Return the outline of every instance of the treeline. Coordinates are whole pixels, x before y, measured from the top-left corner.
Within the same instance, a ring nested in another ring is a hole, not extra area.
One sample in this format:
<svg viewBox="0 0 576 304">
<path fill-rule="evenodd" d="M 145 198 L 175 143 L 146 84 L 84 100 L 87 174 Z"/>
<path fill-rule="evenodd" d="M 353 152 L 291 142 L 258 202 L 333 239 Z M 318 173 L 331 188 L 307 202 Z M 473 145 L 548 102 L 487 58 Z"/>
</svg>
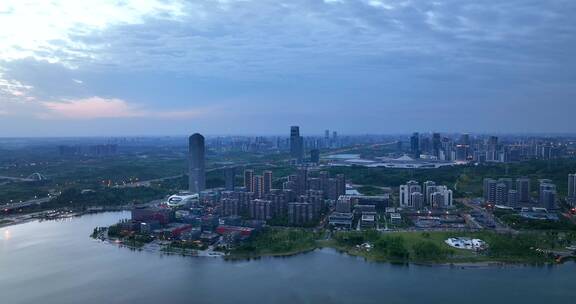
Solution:
<svg viewBox="0 0 576 304">
<path fill-rule="evenodd" d="M 132 188 L 103 188 L 95 190 L 83 191 L 76 188 L 70 188 L 63 191 L 58 197 L 43 205 L 44 207 L 49 209 L 66 207 L 71 208 L 78 208 L 94 206 L 116 206 L 130 204 L 145 203 L 155 199 L 159 199 L 169 194 L 166 190 L 153 187 L 134 187 Z"/>
</svg>

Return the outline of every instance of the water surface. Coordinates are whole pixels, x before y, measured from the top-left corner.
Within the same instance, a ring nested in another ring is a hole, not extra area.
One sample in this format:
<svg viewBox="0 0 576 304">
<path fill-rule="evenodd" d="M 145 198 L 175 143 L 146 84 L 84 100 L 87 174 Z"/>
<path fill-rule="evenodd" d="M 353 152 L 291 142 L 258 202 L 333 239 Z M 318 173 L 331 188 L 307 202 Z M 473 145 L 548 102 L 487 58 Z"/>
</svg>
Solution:
<svg viewBox="0 0 576 304">
<path fill-rule="evenodd" d="M 83 216 L 59 222 L 32 222 L 0 229 L 0 303 L 92 304 L 109 303 L 342 303 L 553 303 L 576 303 L 576 264 L 547 267 L 518 267 L 463 269 L 446 267 L 400 266 L 365 262 L 361 259 L 340 254 L 332 250 L 323 250 L 288 258 L 267 258 L 253 261 L 229 262 L 214 258 L 197 258 L 174 256 L 162 256 L 157 253 L 132 251 L 90 239 L 89 235 L 95 226 L 106 226 L 130 215 L 127 213 L 118 212 Z"/>
</svg>

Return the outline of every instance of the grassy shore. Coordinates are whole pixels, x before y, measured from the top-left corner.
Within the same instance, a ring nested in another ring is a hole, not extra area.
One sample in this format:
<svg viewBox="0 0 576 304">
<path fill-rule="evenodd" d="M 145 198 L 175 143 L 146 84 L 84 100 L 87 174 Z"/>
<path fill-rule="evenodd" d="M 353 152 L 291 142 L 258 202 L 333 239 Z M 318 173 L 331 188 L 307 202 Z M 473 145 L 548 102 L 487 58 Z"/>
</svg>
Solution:
<svg viewBox="0 0 576 304">
<path fill-rule="evenodd" d="M 539 252 L 538 248 L 554 248 L 554 242 L 545 234 L 524 233 L 517 235 L 505 235 L 488 232 L 466 233 L 436 232 L 402 232 L 380 233 L 374 231 L 360 232 L 336 232 L 328 240 L 323 233 L 300 229 L 275 229 L 270 228 L 260 233 L 248 242 L 229 252 L 228 259 L 242 259 L 275 256 L 289 256 L 307 252 L 320 248 L 333 248 L 339 251 L 350 255 L 362 257 L 370 261 L 400 263 L 441 264 L 479 264 L 502 263 L 525 264 L 540 264 L 554 262 L 551 258 Z M 468 250 L 452 248 L 443 242 L 450 237 L 470 237 L 484 239 L 490 245 L 487 250 L 479 252 Z M 361 246 L 368 243 L 371 246 Z"/>
</svg>

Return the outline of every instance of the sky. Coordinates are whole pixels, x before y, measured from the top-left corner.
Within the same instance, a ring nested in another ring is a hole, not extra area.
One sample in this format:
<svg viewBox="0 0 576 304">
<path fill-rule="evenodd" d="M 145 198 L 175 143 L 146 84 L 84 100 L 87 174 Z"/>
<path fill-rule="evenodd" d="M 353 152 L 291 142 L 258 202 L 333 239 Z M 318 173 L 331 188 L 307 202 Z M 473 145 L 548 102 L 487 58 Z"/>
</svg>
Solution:
<svg viewBox="0 0 576 304">
<path fill-rule="evenodd" d="M 1 0 L 0 5 L 0 136 L 88 136 L 177 135 L 199 132 L 209 135 L 242 134 L 288 134 L 290 125 L 300 125 L 303 135 L 320 134 L 326 128 L 344 134 L 387 134 L 417 131 L 459 132 L 530 133 L 576 132 L 576 1 L 572 0 L 266 0 L 35 0 Z"/>
</svg>

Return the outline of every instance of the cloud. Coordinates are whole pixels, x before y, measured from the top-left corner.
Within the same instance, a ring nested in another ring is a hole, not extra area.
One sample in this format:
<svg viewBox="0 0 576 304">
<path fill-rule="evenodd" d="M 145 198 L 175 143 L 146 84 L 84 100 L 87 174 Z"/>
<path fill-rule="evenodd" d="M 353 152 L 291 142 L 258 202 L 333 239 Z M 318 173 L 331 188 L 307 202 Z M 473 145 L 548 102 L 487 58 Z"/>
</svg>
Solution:
<svg viewBox="0 0 576 304">
<path fill-rule="evenodd" d="M 178 111 L 154 110 L 146 109 L 140 106 L 131 104 L 121 99 L 110 99 L 98 97 L 90 97 L 90 98 L 71 100 L 60 102 L 41 102 L 41 105 L 48 111 L 38 114 L 39 118 L 50 119 L 64 119 L 81 120 L 92 119 L 115 118 L 147 118 L 170 119 L 183 119 L 200 117 L 209 113 L 213 109 L 185 109 Z"/>
<path fill-rule="evenodd" d="M 0 38 L 2 45 L 0 52 L 0 60 L 15 60 L 30 57 L 40 60 L 51 62 L 61 62 L 72 67 L 77 65 L 73 62 L 78 59 L 90 60 L 96 57 L 95 51 L 102 47 L 101 45 L 91 45 L 83 43 L 73 38 L 79 36 L 94 35 L 116 25 L 142 24 L 149 18 L 166 19 L 173 20 L 178 18 L 183 14 L 181 1 L 161 0 L 127 0 L 121 1 L 93 0 L 65 0 L 41 1 L 2 0 L 0 7 Z"/>
</svg>

